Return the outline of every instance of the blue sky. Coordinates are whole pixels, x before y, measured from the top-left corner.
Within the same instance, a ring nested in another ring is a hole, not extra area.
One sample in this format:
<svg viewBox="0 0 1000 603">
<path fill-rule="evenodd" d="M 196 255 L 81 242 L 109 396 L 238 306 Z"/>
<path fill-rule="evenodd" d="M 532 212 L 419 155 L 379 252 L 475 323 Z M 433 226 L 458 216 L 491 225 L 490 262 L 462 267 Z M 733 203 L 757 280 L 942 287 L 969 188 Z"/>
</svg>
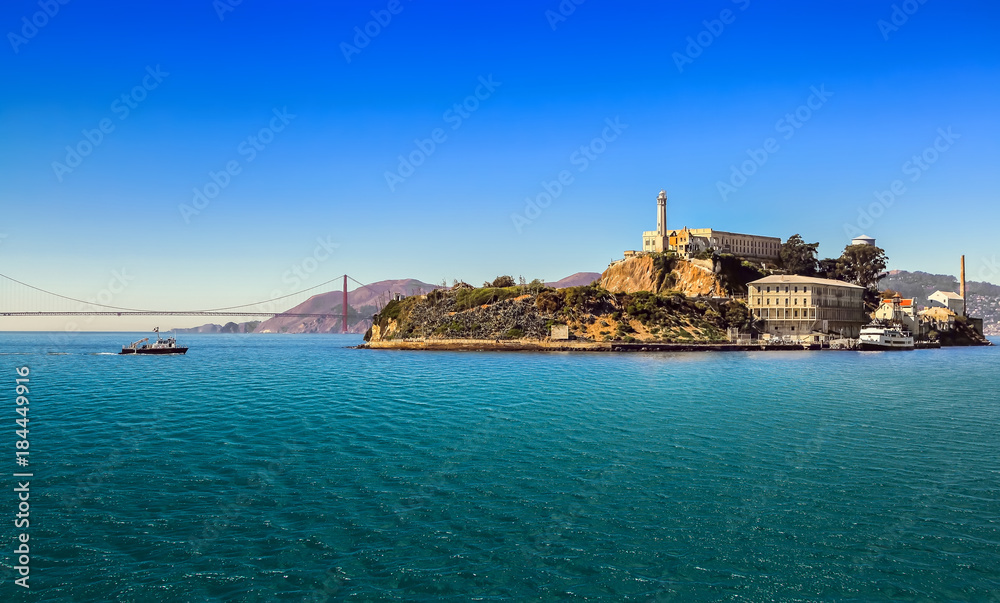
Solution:
<svg viewBox="0 0 1000 603">
<path fill-rule="evenodd" d="M 655 195 L 667 189 L 669 227 L 702 227 L 819 241 L 822 256 L 838 256 L 853 228 L 877 238 L 894 268 L 954 273 L 964 252 L 972 278 L 1000 282 L 997 255 L 1000 76 L 1000 8 L 995 3 L 954 1 L 804 3 L 751 0 L 700 2 L 462 3 L 409 0 L 348 3 L 183 1 L 152 7 L 123 2 L 11 1 L 1 7 L 0 86 L 0 272 L 75 297 L 94 297 L 123 269 L 129 277 L 111 304 L 134 307 L 212 307 L 254 301 L 348 273 L 362 282 L 411 277 L 430 282 L 459 278 L 475 283 L 506 273 L 552 280 L 579 271 L 598 271 L 640 243 L 641 231 L 655 228 Z M 59 328 L 63 321 L 37 321 L 0 324 L 2 328 Z M 90 328 L 131 328 L 131 321 L 97 321 Z M 217 194 L 196 207 L 194 190 Z M 545 207 L 526 209 L 526 199 L 540 197 Z M 415 158 L 412 174 L 398 157 Z M 67 146 L 82 152 L 78 166 Z M 173 326 L 205 322 L 179 318 Z M 288 277 L 296 266 L 306 278 Z"/>
</svg>

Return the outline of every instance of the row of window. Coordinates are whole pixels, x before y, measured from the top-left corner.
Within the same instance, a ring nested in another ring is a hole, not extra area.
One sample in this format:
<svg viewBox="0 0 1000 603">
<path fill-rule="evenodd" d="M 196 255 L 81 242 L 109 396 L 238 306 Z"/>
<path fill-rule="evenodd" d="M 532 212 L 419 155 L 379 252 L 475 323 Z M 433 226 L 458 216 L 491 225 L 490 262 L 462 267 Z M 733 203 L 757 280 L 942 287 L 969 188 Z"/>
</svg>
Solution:
<svg viewBox="0 0 1000 603">
<path fill-rule="evenodd" d="M 771 298 L 758 298 L 757 305 L 771 305 Z M 793 305 L 799 305 L 799 298 L 793 298 Z M 789 305 L 789 298 L 783 298 L 785 307 Z M 778 298 L 774 298 L 774 305 L 781 305 Z M 806 305 L 807 300 L 803 297 L 803 305 Z"/>
<path fill-rule="evenodd" d="M 801 310 L 797 309 L 761 308 L 754 312 L 755 316 L 762 318 L 773 319 L 816 319 L 816 308 L 805 308 Z"/>
<path fill-rule="evenodd" d="M 775 286 L 775 293 L 781 293 L 781 286 Z M 802 293 L 808 293 L 808 286 L 802 286 Z M 793 290 L 794 294 L 799 292 L 799 287 L 794 285 Z M 789 292 L 789 287 L 787 284 L 784 288 L 784 292 L 787 293 Z M 769 293 L 771 292 L 771 286 L 766 286 L 766 292 Z"/>
<path fill-rule="evenodd" d="M 729 239 L 723 238 L 721 242 L 725 245 L 736 245 L 744 247 L 756 247 L 773 250 L 778 248 L 781 245 L 772 241 L 761 241 L 754 239 L 747 240 L 745 239 Z"/>
</svg>

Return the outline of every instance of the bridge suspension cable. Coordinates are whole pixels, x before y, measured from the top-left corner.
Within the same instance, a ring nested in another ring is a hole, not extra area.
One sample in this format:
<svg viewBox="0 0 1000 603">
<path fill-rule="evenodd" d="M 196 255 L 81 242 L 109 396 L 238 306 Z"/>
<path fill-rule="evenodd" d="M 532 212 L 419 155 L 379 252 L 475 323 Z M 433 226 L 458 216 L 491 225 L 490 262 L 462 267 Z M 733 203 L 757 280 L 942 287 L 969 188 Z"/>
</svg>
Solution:
<svg viewBox="0 0 1000 603">
<path fill-rule="evenodd" d="M 261 301 L 237 305 L 199 310 L 154 310 L 122 307 L 74 298 L 34 286 L 4 274 L 0 274 L 0 277 L 24 287 L 53 297 L 81 304 L 94 310 L 66 311 L 0 311 L 0 316 L 48 316 L 71 315 L 102 315 L 106 316 L 145 315 L 229 316 L 277 316 L 302 317 L 320 317 L 337 316 L 332 313 L 298 313 L 246 310 L 249 308 L 266 304 L 300 295 L 323 287 L 341 279 L 349 279 L 362 287 L 369 287 L 346 274 L 344 274 L 299 291 Z"/>
</svg>

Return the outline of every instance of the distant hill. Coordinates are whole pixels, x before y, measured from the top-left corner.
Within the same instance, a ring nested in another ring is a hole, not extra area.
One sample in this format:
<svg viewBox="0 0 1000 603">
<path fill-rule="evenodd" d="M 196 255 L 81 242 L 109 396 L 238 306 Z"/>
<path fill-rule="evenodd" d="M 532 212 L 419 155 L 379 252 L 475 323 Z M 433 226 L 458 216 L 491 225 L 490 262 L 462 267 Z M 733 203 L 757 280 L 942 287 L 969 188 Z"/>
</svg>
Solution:
<svg viewBox="0 0 1000 603">
<path fill-rule="evenodd" d="M 313 296 L 301 304 L 286 311 L 290 313 L 331 313 L 337 316 L 309 318 L 277 316 L 260 323 L 253 332 L 260 333 L 342 333 L 342 309 L 343 293 L 339 291 L 332 291 Z M 433 285 L 414 279 L 383 280 L 348 292 L 348 332 L 363 334 L 371 324 L 371 317 L 397 293 L 408 296 L 427 293 L 433 290 L 443 288 L 439 285 Z"/>
<path fill-rule="evenodd" d="M 260 323 L 259 319 L 258 321 L 241 322 L 242 323 L 229 322 L 223 325 L 209 323 L 198 327 L 188 328 L 178 328 L 172 329 L 173 332 L 181 334 L 200 333 L 251 333 Z"/>
<path fill-rule="evenodd" d="M 283 316 L 279 315 L 264 321 L 219 324 L 208 324 L 197 327 L 173 330 L 179 333 L 342 333 L 342 291 L 331 291 L 313 296 L 304 302 L 285 311 L 289 313 L 327 313 L 335 316 L 308 318 Z M 372 316 L 398 293 L 408 296 L 424 294 L 446 287 L 429 284 L 416 279 L 397 279 L 380 281 L 348 291 L 348 333 L 364 334 L 370 325 Z M 580 272 L 556 281 L 545 284 L 551 287 L 562 288 L 588 285 L 601 277 L 600 273 Z"/>
<path fill-rule="evenodd" d="M 583 286 L 588 285 L 601 278 L 602 274 L 593 272 L 579 272 L 557 281 L 551 282 L 545 282 L 546 286 L 557 288 L 563 288 Z"/>
<path fill-rule="evenodd" d="M 915 297 L 919 299 L 919 304 L 926 305 L 928 296 L 937 290 L 959 292 L 959 282 L 955 276 L 935 274 L 918 271 L 913 272 L 898 270 L 890 271 L 879 283 L 881 289 L 891 289 L 899 292 L 905 297 L 910 298 Z M 984 332 L 988 335 L 1000 335 L 1000 286 L 987 282 L 967 281 L 967 313 L 971 316 L 984 319 Z"/>
<path fill-rule="evenodd" d="M 210 323 L 196 327 L 188 328 L 177 328 L 171 329 L 171 332 L 180 334 L 203 333 L 219 333 L 224 325 Z"/>
</svg>

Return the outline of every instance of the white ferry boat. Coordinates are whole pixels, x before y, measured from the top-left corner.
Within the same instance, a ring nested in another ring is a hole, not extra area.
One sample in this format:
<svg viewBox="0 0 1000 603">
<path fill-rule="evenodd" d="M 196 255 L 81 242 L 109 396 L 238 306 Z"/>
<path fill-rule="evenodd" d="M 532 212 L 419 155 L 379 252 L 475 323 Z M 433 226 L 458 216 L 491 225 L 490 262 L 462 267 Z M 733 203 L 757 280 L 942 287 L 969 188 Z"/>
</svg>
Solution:
<svg viewBox="0 0 1000 603">
<path fill-rule="evenodd" d="M 909 332 L 896 325 L 883 321 L 874 321 L 860 330 L 858 349 L 865 351 L 898 350 L 910 350 L 915 349 L 914 338 Z"/>
<path fill-rule="evenodd" d="M 164 339 L 160 337 L 158 327 L 153 329 L 157 336 L 157 341 L 148 344 L 149 338 L 144 338 L 122 347 L 121 355 L 135 354 L 146 355 L 181 354 L 185 354 L 189 348 L 177 346 L 175 338 L 171 337 Z"/>
</svg>

